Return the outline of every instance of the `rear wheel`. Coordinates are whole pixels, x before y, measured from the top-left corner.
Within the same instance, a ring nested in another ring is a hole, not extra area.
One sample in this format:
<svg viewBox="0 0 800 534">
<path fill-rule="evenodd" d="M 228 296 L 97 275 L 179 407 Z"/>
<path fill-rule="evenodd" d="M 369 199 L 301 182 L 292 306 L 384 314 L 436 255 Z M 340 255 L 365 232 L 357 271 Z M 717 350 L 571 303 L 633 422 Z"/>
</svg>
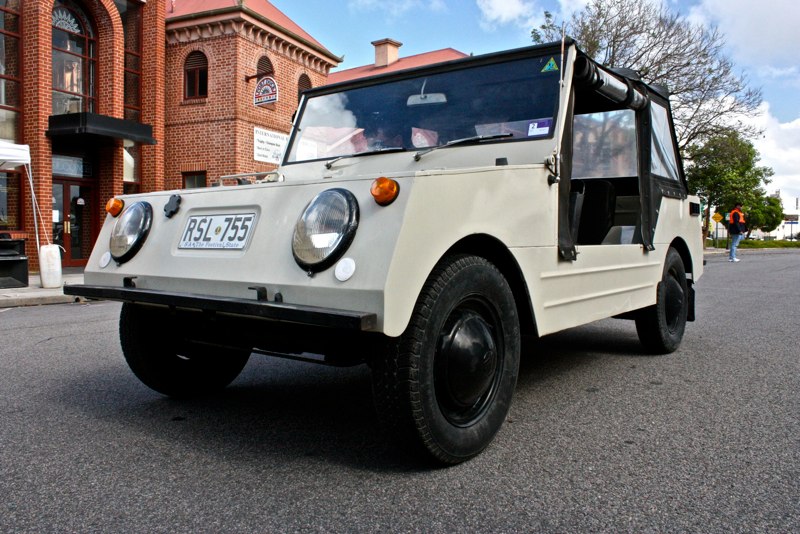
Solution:
<svg viewBox="0 0 800 534">
<path fill-rule="evenodd" d="M 647 350 L 659 354 L 673 353 L 681 343 L 687 321 L 689 305 L 689 295 L 684 264 L 680 255 L 674 248 L 670 248 L 667 253 L 661 282 L 657 286 L 657 300 L 656 304 L 640 311 L 635 319 L 638 337 Z"/>
<path fill-rule="evenodd" d="M 133 373 L 146 385 L 157 392 L 174 397 L 188 397 L 204 395 L 223 389 L 237 377 L 249 359 L 249 351 L 192 344 L 180 338 L 181 326 L 166 312 L 125 302 L 120 315 L 120 341 L 125 358 Z"/>
<path fill-rule="evenodd" d="M 386 356 L 373 365 L 373 388 L 377 408 L 382 421 L 408 449 L 443 463 L 455 464 L 475 456 L 488 446 L 501 426 L 509 410 L 519 368 L 520 338 L 519 321 L 513 296 L 507 281 L 495 267 L 483 258 L 459 255 L 445 258 L 430 276 L 419 298 L 408 327 L 402 337 L 390 340 Z"/>
</svg>

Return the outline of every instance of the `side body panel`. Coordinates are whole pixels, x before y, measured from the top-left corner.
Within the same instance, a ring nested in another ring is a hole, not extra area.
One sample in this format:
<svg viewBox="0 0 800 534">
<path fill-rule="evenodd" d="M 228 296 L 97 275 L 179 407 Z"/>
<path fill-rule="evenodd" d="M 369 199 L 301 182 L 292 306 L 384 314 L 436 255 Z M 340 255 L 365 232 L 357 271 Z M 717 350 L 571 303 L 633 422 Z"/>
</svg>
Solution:
<svg viewBox="0 0 800 534">
<path fill-rule="evenodd" d="M 528 279 L 539 334 L 544 335 L 651 305 L 656 302 L 657 283 L 661 280 L 664 261 L 668 249 L 676 241 L 684 243 L 692 259 L 686 269 L 694 281 L 702 275 L 702 248 L 699 218 L 690 215 L 689 202 L 697 202 L 697 198 L 677 199 L 664 197 L 661 203 L 659 222 L 655 236 L 655 250 L 649 252 L 640 244 L 579 245 L 577 261 L 553 261 L 552 254 L 540 249 L 515 249 L 514 253 Z"/>
<path fill-rule="evenodd" d="M 416 178 L 413 195 L 409 201 L 404 224 L 388 271 L 385 289 L 386 310 L 384 332 L 391 336 L 401 335 L 406 326 L 425 281 L 435 265 L 456 243 L 469 236 L 479 234 L 494 237 L 510 249 L 538 250 L 555 261 L 557 188 L 547 184 L 548 171 L 542 166 L 533 166 L 477 168 L 471 171 L 422 173 Z M 530 281 L 530 274 L 539 266 L 533 266 L 526 276 Z"/>
</svg>

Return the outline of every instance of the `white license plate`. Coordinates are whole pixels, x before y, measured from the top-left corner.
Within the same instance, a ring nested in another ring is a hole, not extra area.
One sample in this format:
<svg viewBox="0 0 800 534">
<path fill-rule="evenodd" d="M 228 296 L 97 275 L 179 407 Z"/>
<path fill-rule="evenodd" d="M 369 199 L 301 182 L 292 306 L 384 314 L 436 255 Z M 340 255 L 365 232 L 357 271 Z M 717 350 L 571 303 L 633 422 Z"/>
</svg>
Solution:
<svg viewBox="0 0 800 534">
<path fill-rule="evenodd" d="M 228 249 L 239 250 L 244 248 L 254 225 L 255 213 L 246 213 L 242 214 L 228 214 L 200 215 L 190 217 L 183 231 L 178 247 L 182 249 Z"/>
</svg>

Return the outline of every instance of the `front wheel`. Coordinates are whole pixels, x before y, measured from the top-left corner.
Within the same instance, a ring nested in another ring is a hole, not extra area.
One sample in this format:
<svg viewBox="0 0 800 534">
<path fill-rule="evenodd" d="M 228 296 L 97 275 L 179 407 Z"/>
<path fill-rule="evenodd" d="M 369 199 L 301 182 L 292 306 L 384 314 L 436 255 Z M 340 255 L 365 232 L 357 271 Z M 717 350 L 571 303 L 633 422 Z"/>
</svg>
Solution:
<svg viewBox="0 0 800 534">
<path fill-rule="evenodd" d="M 657 299 L 656 304 L 640 311 L 635 320 L 638 337 L 648 351 L 658 354 L 667 354 L 675 351 L 680 344 L 685 330 L 688 315 L 689 303 L 689 293 L 684 264 L 680 255 L 674 248 L 670 248 L 667 253 L 661 282 L 657 285 Z"/>
<path fill-rule="evenodd" d="M 121 346 L 126 360 L 133 373 L 146 385 L 157 392 L 173 397 L 183 398 L 204 395 L 223 389 L 239 375 L 250 357 L 250 351 L 227 349 L 192 344 L 180 339 L 181 325 L 166 312 L 153 308 L 148 308 L 125 302 L 122 308 L 119 325 Z"/>
<path fill-rule="evenodd" d="M 386 427 L 411 451 L 447 464 L 455 464 L 471 458 L 486 448 L 500 428 L 509 410 L 518 373 L 520 353 L 520 330 L 515 301 L 508 283 L 494 265 L 480 257 L 459 255 L 445 258 L 435 269 L 424 286 L 406 331 L 398 338 L 389 340 L 387 354 L 373 364 L 373 391 L 380 418 Z"/>
</svg>

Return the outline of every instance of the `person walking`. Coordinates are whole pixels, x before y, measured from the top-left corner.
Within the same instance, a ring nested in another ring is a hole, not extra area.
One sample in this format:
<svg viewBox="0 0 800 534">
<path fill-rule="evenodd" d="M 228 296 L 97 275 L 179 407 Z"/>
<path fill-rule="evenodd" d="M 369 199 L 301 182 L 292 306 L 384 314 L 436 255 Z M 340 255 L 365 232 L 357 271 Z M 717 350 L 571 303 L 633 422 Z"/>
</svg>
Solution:
<svg viewBox="0 0 800 534">
<path fill-rule="evenodd" d="M 731 238 L 729 257 L 729 262 L 738 262 L 740 261 L 736 256 L 737 247 L 747 231 L 745 224 L 745 218 L 743 212 L 741 211 L 742 205 L 741 203 L 736 203 L 734 209 L 730 212 L 729 231 Z"/>
</svg>

